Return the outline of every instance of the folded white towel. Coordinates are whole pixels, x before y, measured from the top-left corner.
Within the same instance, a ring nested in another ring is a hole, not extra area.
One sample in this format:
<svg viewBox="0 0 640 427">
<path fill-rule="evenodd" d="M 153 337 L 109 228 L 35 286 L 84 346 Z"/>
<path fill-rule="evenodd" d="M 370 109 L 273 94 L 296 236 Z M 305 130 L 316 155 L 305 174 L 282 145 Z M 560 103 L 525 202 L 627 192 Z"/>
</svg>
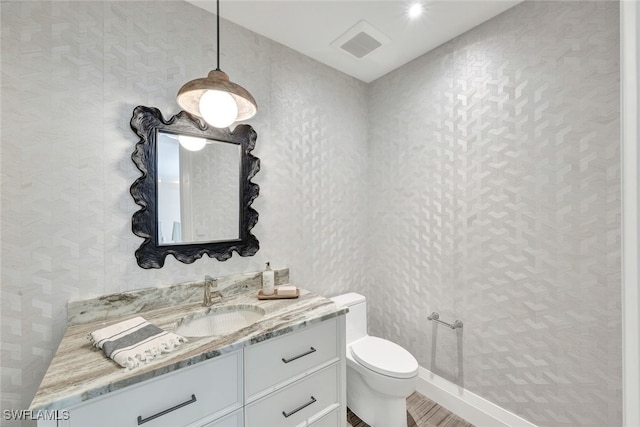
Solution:
<svg viewBox="0 0 640 427">
<path fill-rule="evenodd" d="M 112 359 L 122 367 L 132 368 L 136 367 L 142 362 L 148 362 L 160 354 L 167 353 L 173 350 L 182 343 L 188 341 L 183 337 L 163 330 L 151 324 L 141 317 L 136 317 L 95 331 L 88 335 L 94 346 L 102 349 L 106 356 Z"/>
</svg>

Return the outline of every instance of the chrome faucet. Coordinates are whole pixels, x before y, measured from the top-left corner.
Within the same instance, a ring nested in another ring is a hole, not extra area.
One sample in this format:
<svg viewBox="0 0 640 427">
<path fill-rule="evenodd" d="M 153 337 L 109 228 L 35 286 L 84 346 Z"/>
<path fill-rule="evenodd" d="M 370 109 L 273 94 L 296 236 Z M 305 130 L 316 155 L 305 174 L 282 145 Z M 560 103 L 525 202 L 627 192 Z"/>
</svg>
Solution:
<svg viewBox="0 0 640 427">
<path fill-rule="evenodd" d="M 209 307 L 213 304 L 214 300 L 221 300 L 222 296 L 218 290 L 212 291 L 213 286 L 217 289 L 217 279 L 212 277 L 208 275 L 205 275 L 204 286 L 204 291 L 203 306 Z"/>
</svg>

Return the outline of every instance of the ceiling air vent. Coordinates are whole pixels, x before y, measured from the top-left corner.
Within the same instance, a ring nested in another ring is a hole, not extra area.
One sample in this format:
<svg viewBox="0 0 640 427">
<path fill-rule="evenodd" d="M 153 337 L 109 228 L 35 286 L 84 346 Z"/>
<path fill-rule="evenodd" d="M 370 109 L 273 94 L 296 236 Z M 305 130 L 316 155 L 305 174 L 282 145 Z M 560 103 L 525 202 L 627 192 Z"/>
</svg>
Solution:
<svg viewBox="0 0 640 427">
<path fill-rule="evenodd" d="M 379 41 L 372 37 L 368 34 L 364 32 L 359 32 L 359 33 L 342 45 L 340 48 L 358 58 L 359 59 L 365 56 L 382 45 Z"/>
<path fill-rule="evenodd" d="M 330 44 L 332 46 L 350 54 L 356 58 L 360 59 L 377 49 L 384 44 L 388 43 L 391 40 L 366 21 L 360 21 L 346 32 Z"/>
</svg>

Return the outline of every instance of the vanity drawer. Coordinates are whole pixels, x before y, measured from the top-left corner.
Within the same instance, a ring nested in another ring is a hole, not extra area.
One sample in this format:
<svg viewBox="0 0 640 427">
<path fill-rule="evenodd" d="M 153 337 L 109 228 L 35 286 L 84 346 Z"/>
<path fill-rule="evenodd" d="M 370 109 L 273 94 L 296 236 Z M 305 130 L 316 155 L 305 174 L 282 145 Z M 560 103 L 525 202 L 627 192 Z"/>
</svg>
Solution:
<svg viewBox="0 0 640 427">
<path fill-rule="evenodd" d="M 243 409 L 239 409 L 231 414 L 210 423 L 206 424 L 202 427 L 244 427 Z"/>
<path fill-rule="evenodd" d="M 342 411 L 340 411 L 340 408 L 333 409 L 329 414 L 323 416 L 313 421 L 309 420 L 309 427 L 335 427 L 340 426 L 345 424 L 345 421 L 341 422 Z M 346 419 L 346 412 L 343 417 Z"/>
<path fill-rule="evenodd" d="M 225 413 L 242 406 L 242 389 L 238 378 L 242 378 L 242 353 L 238 351 L 167 374 L 101 397 L 78 405 L 69 409 L 69 423 L 71 427 L 102 426 L 136 426 L 153 427 L 166 426 L 175 427 L 188 425 L 200 420 L 214 419 Z"/>
<path fill-rule="evenodd" d="M 259 397 L 265 392 L 272 391 L 279 384 L 298 375 L 303 375 L 319 367 L 319 366 L 338 359 L 337 346 L 337 322 L 334 318 L 302 330 L 247 347 L 245 351 L 245 372 L 256 373 L 245 377 L 245 392 L 248 400 Z"/>
<path fill-rule="evenodd" d="M 288 427 L 297 426 L 301 424 L 306 425 L 308 420 L 320 412 L 330 410 L 332 406 L 339 407 L 338 394 L 339 371 L 337 363 L 294 383 L 266 397 L 246 406 L 245 411 L 245 427 Z"/>
</svg>

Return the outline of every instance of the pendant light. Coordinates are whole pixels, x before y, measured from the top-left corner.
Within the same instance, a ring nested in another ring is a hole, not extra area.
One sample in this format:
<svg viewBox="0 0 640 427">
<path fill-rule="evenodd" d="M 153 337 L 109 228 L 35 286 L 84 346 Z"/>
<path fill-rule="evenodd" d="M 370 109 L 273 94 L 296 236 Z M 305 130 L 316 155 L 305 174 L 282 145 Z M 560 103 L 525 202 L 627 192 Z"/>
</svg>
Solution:
<svg viewBox="0 0 640 427">
<path fill-rule="evenodd" d="M 248 91 L 239 85 L 230 81 L 228 75 L 220 70 L 220 23 L 219 0 L 216 0 L 217 32 L 217 68 L 209 72 L 208 76 L 190 81 L 181 87 L 177 96 L 177 102 L 183 110 L 203 119 L 212 126 L 219 128 L 226 128 L 236 121 L 246 120 L 254 116 L 257 111 L 256 101 Z"/>
</svg>

